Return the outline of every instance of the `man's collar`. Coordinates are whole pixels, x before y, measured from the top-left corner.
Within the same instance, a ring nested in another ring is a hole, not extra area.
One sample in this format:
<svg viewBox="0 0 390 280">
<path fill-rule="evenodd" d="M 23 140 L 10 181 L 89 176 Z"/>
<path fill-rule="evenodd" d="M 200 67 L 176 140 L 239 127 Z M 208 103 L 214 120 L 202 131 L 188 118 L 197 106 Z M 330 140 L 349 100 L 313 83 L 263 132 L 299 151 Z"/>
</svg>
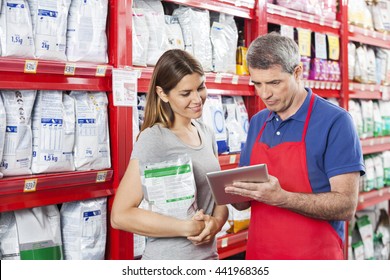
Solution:
<svg viewBox="0 0 390 280">
<path fill-rule="evenodd" d="M 312 94 L 312 90 L 309 88 L 305 88 L 305 89 L 307 92 L 308 93 L 303 103 L 296 113 L 288 118 L 288 119 L 292 119 L 297 120 L 303 122 L 305 122 L 309 105 L 310 103 L 310 99 Z M 271 121 L 278 116 L 275 112 L 271 112 L 271 113 L 267 119 L 266 121 L 269 122 Z"/>
</svg>

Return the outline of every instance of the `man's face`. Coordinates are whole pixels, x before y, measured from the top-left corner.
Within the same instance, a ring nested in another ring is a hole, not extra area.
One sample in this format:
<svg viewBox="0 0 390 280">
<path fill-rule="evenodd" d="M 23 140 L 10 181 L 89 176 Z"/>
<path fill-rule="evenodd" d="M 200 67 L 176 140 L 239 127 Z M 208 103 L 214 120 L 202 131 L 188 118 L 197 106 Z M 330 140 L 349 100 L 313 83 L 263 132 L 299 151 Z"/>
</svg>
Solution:
<svg viewBox="0 0 390 280">
<path fill-rule="evenodd" d="M 297 101 L 295 98 L 299 91 L 300 75 L 302 70 L 302 66 L 297 66 L 293 74 L 287 73 L 283 71 L 281 66 L 276 65 L 266 70 L 249 68 L 251 79 L 254 84 L 257 95 L 261 98 L 268 109 L 275 112 L 283 119 L 285 119 L 295 113 L 298 108 Z"/>
</svg>

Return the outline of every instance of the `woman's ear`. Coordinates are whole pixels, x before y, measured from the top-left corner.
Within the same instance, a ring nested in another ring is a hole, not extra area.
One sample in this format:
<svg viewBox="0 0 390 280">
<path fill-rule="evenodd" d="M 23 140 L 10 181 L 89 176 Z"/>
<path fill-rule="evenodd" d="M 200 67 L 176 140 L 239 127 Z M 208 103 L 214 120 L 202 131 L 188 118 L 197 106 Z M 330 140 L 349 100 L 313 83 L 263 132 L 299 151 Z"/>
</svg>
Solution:
<svg viewBox="0 0 390 280">
<path fill-rule="evenodd" d="M 163 102 L 167 103 L 168 101 L 167 95 L 165 94 L 163 90 L 160 86 L 156 86 L 156 92 L 160 98 Z"/>
</svg>

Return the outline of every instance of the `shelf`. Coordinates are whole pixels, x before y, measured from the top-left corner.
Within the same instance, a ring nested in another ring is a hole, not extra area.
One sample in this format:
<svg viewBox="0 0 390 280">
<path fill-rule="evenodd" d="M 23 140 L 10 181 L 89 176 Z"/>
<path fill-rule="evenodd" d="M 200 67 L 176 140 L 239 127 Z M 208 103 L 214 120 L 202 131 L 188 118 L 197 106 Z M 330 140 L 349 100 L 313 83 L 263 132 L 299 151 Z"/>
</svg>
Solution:
<svg viewBox="0 0 390 280">
<path fill-rule="evenodd" d="M 317 94 L 323 97 L 329 98 L 330 97 L 340 98 L 341 83 L 339 82 L 328 81 L 308 80 L 304 80 L 304 83 L 305 87 L 309 87 Z"/>
<path fill-rule="evenodd" d="M 364 155 L 368 154 L 377 153 L 385 151 L 390 150 L 390 136 L 383 136 L 381 137 L 372 137 L 360 140 L 361 142 L 363 153 Z"/>
<path fill-rule="evenodd" d="M 385 33 L 375 31 L 355 26 L 351 25 L 350 24 L 348 29 L 349 33 L 349 40 L 366 44 L 379 47 L 390 49 L 390 35 Z"/>
<path fill-rule="evenodd" d="M 373 190 L 369 192 L 365 193 L 364 192 L 359 194 L 359 198 L 358 202 L 357 211 L 362 210 L 370 206 L 380 203 L 384 201 L 390 200 L 390 187 L 386 187 L 378 190 Z"/>
<path fill-rule="evenodd" d="M 239 166 L 238 165 L 240 160 L 240 154 L 230 154 L 228 155 L 219 155 L 218 159 L 222 170 L 235 168 Z"/>
<path fill-rule="evenodd" d="M 78 90 L 111 91 L 111 80 L 112 66 L 104 64 L 100 65 L 82 62 L 69 62 L 51 61 L 31 59 L 9 58 L 0 58 L 0 73 L 1 77 L 0 84 L 0 89 L 14 89 L 67 90 Z"/>
<path fill-rule="evenodd" d="M 350 95 L 349 93 L 349 98 L 364 99 L 382 99 L 382 95 L 381 90 L 382 92 L 382 88 L 380 85 L 372 84 L 356 83 L 350 82 L 349 85 L 349 89 Z"/>
<path fill-rule="evenodd" d="M 246 251 L 246 244 L 248 236 L 248 230 L 244 230 L 234 234 L 228 234 L 224 236 L 219 237 L 217 240 L 217 247 L 220 260 L 234 255 L 242 252 Z"/>
<path fill-rule="evenodd" d="M 254 14 L 253 8 L 248 5 L 242 1 L 219 1 L 205 0 L 201 1 L 187 0 L 164 0 L 164 2 L 171 2 L 188 6 L 219 12 L 228 14 L 243 18 L 252 19 Z"/>
<path fill-rule="evenodd" d="M 29 208 L 44 205 L 55 204 L 68 201 L 85 199 L 97 197 L 106 196 L 113 194 L 112 184 L 113 170 L 108 168 L 107 170 L 81 171 L 33 175 L 10 177 L 5 177 L 0 180 L 1 187 L 0 190 L 0 212 L 15 210 L 25 208 Z"/>
<path fill-rule="evenodd" d="M 335 20 L 329 19 L 324 18 L 317 15 L 313 15 L 305 13 L 298 11 L 288 9 L 284 7 L 267 3 L 267 22 L 279 25 L 287 25 L 292 26 L 296 28 L 302 28 L 311 30 L 315 32 L 324 33 L 329 33 L 335 35 L 340 35 L 340 22 Z"/>
<path fill-rule="evenodd" d="M 0 57 L 0 71 L 23 73 L 36 74 L 53 74 L 71 76 L 85 76 L 92 77 L 96 76 L 101 77 L 106 77 L 111 75 L 112 69 L 112 65 L 102 64 L 96 64 L 85 62 L 54 61 L 43 60 L 35 59 L 28 59 L 12 58 Z"/>
<path fill-rule="evenodd" d="M 225 73 L 218 73 L 206 72 L 206 84 L 209 94 L 227 95 L 254 96 L 254 88 L 250 80 L 250 76 L 242 76 Z M 154 68 L 150 67 L 141 68 L 139 67 L 134 67 L 132 70 L 139 71 L 138 88 L 138 92 L 147 92 L 152 74 Z"/>
</svg>

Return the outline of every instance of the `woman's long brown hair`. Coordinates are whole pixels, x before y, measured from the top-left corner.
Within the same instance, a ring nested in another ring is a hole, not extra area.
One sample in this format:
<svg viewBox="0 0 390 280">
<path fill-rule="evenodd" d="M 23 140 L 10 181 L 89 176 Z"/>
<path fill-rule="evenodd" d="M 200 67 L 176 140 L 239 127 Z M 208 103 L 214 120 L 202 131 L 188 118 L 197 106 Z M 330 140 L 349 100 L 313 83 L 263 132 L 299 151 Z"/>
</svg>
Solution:
<svg viewBox="0 0 390 280">
<path fill-rule="evenodd" d="M 156 91 L 156 87 L 158 86 L 162 88 L 165 94 L 168 94 L 181 81 L 184 76 L 196 73 L 204 77 L 204 72 L 201 65 L 192 55 L 185 51 L 178 49 L 173 49 L 165 52 L 159 59 L 155 66 L 149 86 L 145 108 L 144 120 L 141 128 L 141 132 L 147 128 L 151 127 L 157 123 L 161 124 L 163 126 L 168 128 L 172 127 L 175 120 L 174 115 L 169 103 L 162 102 Z"/>
</svg>

